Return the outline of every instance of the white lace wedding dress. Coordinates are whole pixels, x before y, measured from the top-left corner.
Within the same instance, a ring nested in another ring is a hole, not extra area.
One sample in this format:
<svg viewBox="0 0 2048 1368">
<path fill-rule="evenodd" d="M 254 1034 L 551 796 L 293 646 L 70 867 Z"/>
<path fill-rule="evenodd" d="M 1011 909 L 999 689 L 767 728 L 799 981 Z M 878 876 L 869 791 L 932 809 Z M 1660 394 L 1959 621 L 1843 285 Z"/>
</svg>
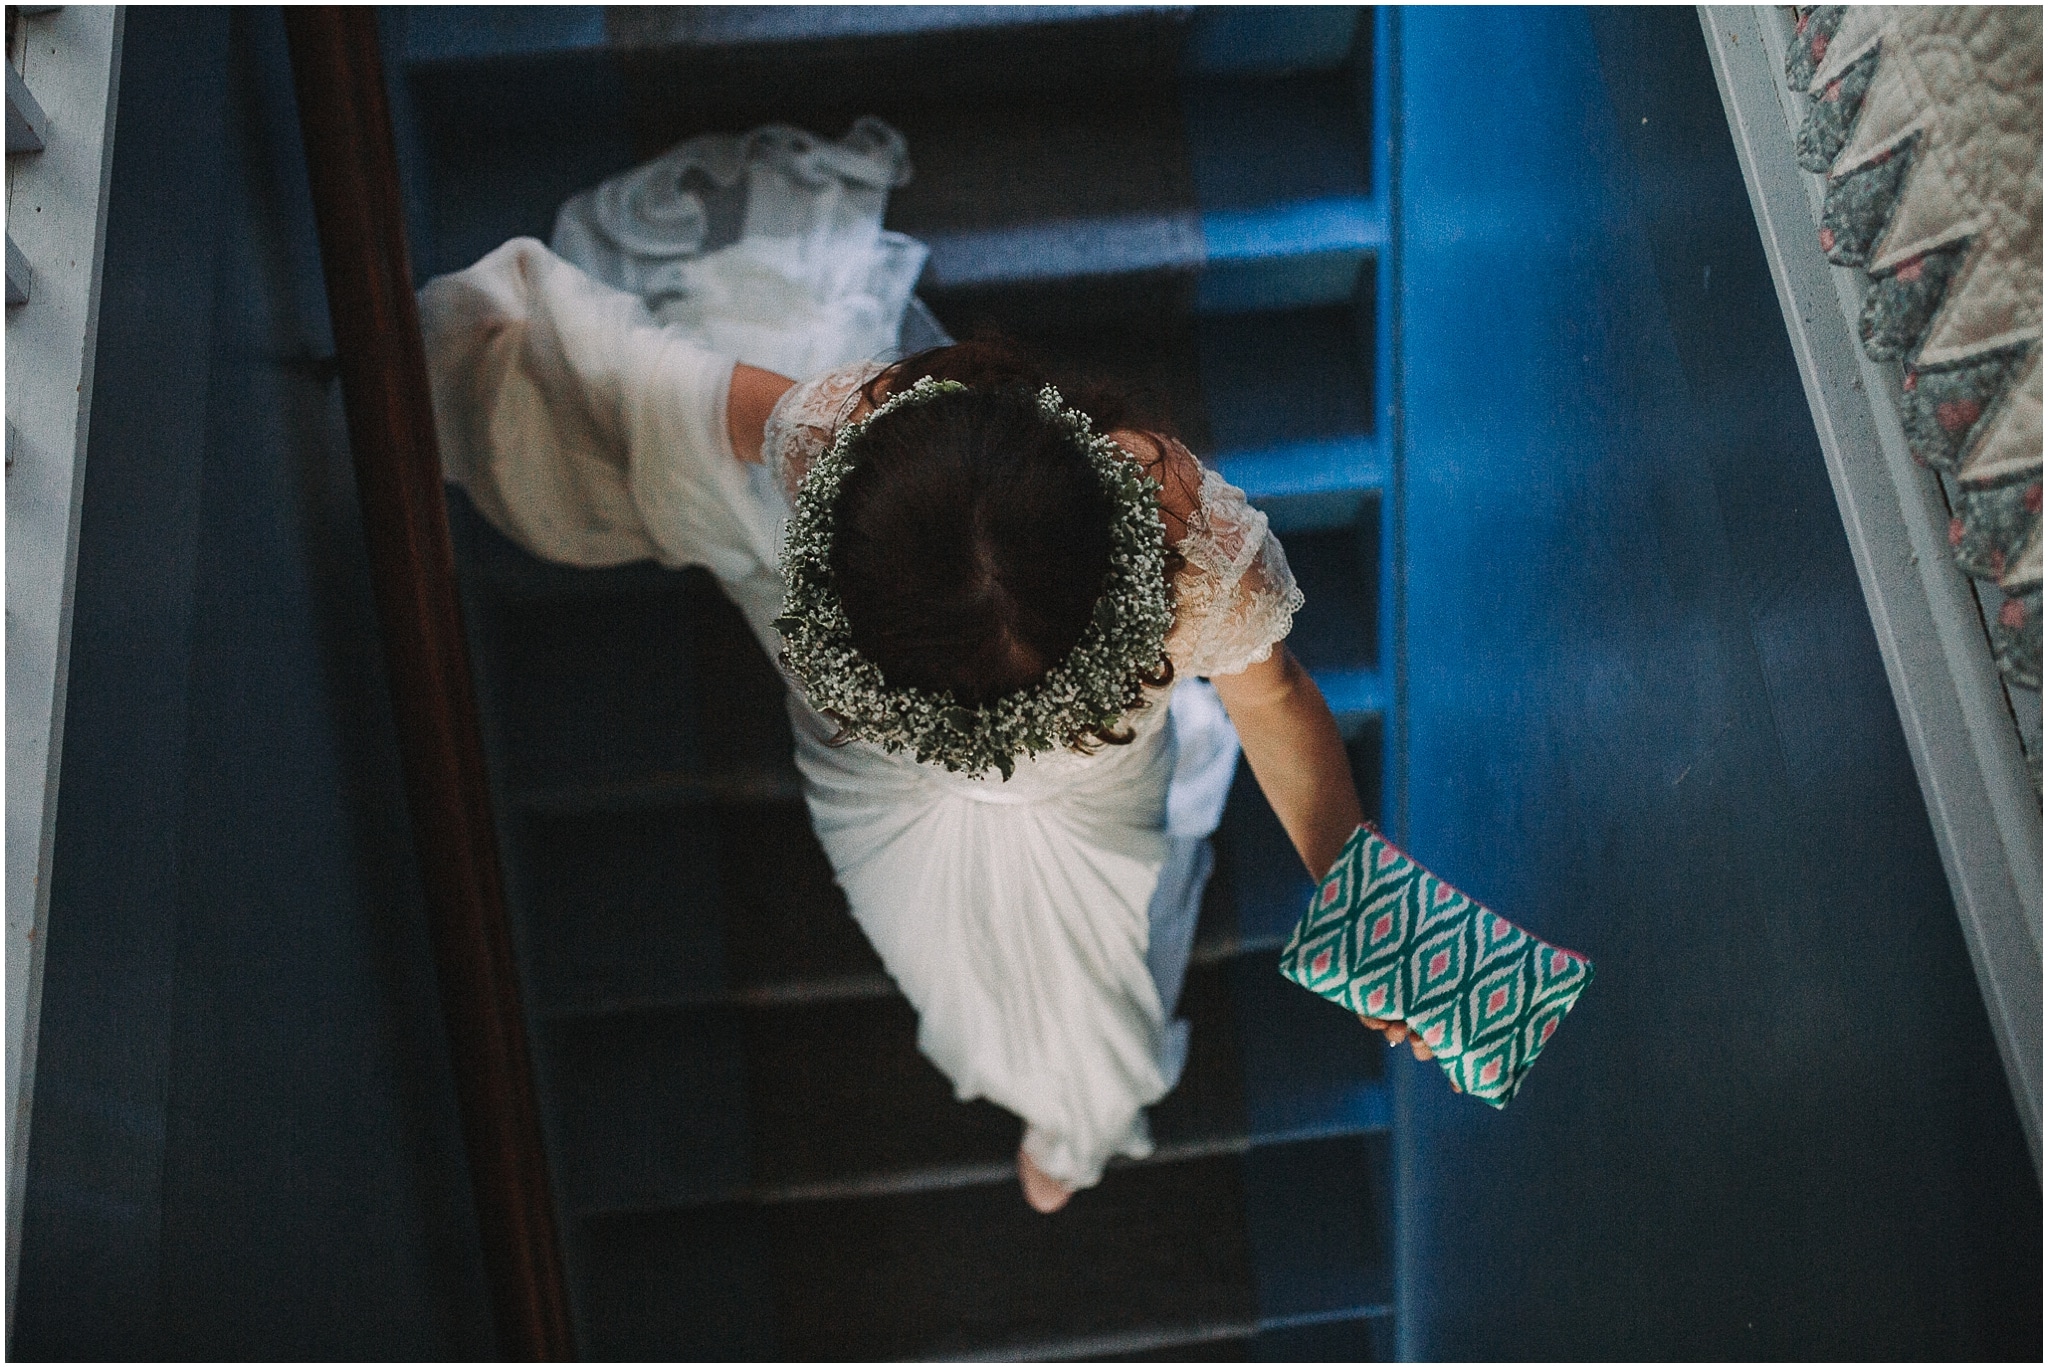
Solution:
<svg viewBox="0 0 2048 1368">
<path fill-rule="evenodd" d="M 1236 738 L 1203 676 L 1234 672 L 1268 656 L 1301 602 L 1279 544 L 1240 492 L 1209 471 L 1184 537 L 1169 652 L 1179 681 L 1130 716 L 1133 744 L 1022 761 L 1011 779 L 960 776 L 866 744 L 827 745 L 834 731 L 792 687 L 787 700 L 809 812 L 854 915 L 920 1018 L 919 1046 L 965 1099 L 987 1097 L 1025 1118 L 1024 1147 L 1045 1172 L 1076 1188 L 1097 1182 L 1109 1157 L 1150 1153 L 1143 1109 L 1174 1086 L 1186 1055 L 1186 1024 L 1172 1021 L 1211 860 L 1209 845 L 1237 759 Z M 639 559 L 707 567 L 737 605 L 772 660 L 780 653 L 778 547 L 794 490 L 878 367 L 909 298 L 900 244 L 880 242 L 878 197 L 863 216 L 845 212 L 845 185 L 886 174 L 887 145 L 870 165 L 801 166 L 821 144 L 762 137 L 763 129 L 716 169 L 754 178 L 741 231 L 731 246 L 704 253 L 704 238 L 614 261 L 633 196 L 603 188 L 564 207 L 588 264 L 622 278 L 660 270 L 662 249 L 682 263 L 654 304 L 601 282 L 532 239 L 514 239 L 467 270 L 429 282 L 420 303 L 445 469 L 499 529 L 539 557 L 593 568 Z M 733 361 L 807 374 L 769 419 L 761 465 L 736 459 L 724 416 Z M 758 310 L 743 286 L 778 277 Z M 763 184 L 781 198 L 758 220 Z"/>
</svg>

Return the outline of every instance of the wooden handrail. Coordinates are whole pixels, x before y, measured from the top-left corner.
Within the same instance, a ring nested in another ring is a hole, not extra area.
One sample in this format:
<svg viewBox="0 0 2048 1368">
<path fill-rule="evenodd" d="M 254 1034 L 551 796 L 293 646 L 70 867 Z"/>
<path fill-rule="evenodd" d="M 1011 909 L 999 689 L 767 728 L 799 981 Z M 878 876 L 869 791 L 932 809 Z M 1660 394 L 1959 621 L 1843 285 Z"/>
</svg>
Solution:
<svg viewBox="0 0 2048 1368">
<path fill-rule="evenodd" d="M 567 1298 L 509 928 L 472 678 L 461 617 L 425 359 L 405 233 L 394 141 L 373 9 L 286 6 L 286 22 L 337 356 L 418 857 L 432 930 L 443 1009 L 501 1355 L 556 1360 L 573 1356 Z"/>
</svg>

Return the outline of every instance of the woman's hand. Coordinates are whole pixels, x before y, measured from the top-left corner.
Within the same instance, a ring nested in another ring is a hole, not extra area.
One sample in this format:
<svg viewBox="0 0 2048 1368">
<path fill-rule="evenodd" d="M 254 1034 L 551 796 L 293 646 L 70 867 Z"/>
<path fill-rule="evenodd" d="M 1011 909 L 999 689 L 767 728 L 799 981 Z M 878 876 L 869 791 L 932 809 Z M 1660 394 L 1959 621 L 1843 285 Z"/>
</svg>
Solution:
<svg viewBox="0 0 2048 1368">
<path fill-rule="evenodd" d="M 1185 445 L 1169 435 L 1134 429 L 1116 429 L 1107 434 L 1159 485 L 1159 507 L 1168 545 L 1177 548 L 1187 534 L 1189 523 L 1200 504 L 1203 477 L 1201 465 Z"/>
<path fill-rule="evenodd" d="M 1313 879 L 1320 880 L 1332 867 L 1363 817 L 1346 754 L 1333 716 L 1313 680 L 1281 642 L 1268 659 L 1235 674 L 1214 676 L 1211 681 L 1233 722 L 1252 772 Z"/>
<path fill-rule="evenodd" d="M 1426 1061 L 1434 1058 L 1433 1052 L 1425 1045 L 1420 1036 L 1410 1031 L 1405 1022 L 1397 1019 L 1379 1019 L 1360 1013 L 1359 1018 L 1367 1027 L 1383 1034 L 1390 1047 L 1399 1045 L 1404 1039 L 1408 1041 L 1416 1058 Z"/>
</svg>

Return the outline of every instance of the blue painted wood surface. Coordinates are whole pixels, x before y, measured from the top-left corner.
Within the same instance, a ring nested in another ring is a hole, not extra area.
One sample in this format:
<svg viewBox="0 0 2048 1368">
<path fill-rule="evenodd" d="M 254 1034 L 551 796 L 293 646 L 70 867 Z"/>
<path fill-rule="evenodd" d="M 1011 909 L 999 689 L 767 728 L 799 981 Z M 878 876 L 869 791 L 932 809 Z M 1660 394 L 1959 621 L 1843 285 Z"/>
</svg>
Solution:
<svg viewBox="0 0 2048 1368">
<path fill-rule="evenodd" d="M 1404 535 L 1406 844 L 1446 877 L 1544 935 L 1591 954 L 1600 975 L 1514 1102 L 1500 1114 L 1448 1093 L 1434 1065 L 1396 1068 L 1398 1347 L 1415 1358 L 2039 1357 L 2041 1196 L 2002 1076 L 1870 629 L 1692 11 L 1424 9 L 1401 14 L 1398 374 Z"/>
</svg>

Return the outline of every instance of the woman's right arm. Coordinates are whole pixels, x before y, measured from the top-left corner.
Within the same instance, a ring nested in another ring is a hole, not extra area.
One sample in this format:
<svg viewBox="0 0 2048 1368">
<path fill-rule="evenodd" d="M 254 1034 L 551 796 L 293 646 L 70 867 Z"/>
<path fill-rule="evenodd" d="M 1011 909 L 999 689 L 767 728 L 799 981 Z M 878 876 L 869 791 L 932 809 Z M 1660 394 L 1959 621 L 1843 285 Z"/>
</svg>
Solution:
<svg viewBox="0 0 2048 1368">
<path fill-rule="evenodd" d="M 728 430 L 734 454 L 744 463 L 759 464 L 763 458 L 763 438 L 766 422 L 778 402 L 795 384 L 793 380 L 771 371 L 737 362 L 731 376 L 727 407 Z"/>
</svg>

